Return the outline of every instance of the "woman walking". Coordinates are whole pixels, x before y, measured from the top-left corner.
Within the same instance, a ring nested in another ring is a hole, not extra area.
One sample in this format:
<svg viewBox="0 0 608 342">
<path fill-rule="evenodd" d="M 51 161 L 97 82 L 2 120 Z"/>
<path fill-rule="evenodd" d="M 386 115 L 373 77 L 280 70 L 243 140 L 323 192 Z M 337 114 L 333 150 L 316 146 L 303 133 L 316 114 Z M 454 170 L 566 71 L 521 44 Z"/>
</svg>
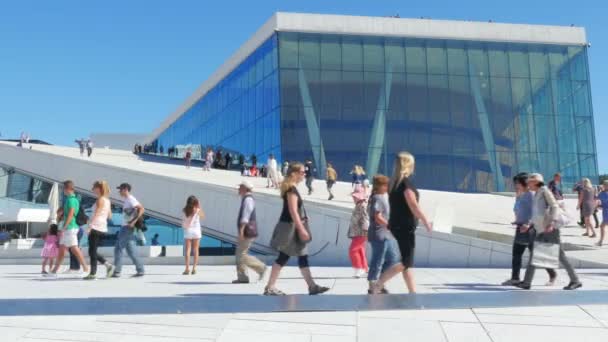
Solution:
<svg viewBox="0 0 608 342">
<path fill-rule="evenodd" d="M 410 293 L 416 293 L 414 276 L 412 269 L 414 261 L 415 239 L 415 232 L 419 219 L 430 233 L 432 230 L 432 226 L 419 206 L 419 194 L 413 183 L 411 182 L 410 177 L 414 172 L 415 166 L 415 160 L 413 155 L 408 152 L 401 152 L 397 155 L 394 165 L 393 177 L 390 188 L 389 199 L 390 210 L 389 225 L 390 230 L 397 241 L 402 259 L 400 264 L 394 266 L 383 272 L 380 278 L 372 290 L 372 294 L 377 294 L 381 292 L 386 282 L 401 272 L 409 292 Z"/>
<path fill-rule="evenodd" d="M 367 205 L 368 201 L 364 188 L 360 186 L 352 195 L 355 206 L 351 215 L 350 223 L 348 232 L 348 236 L 351 240 L 351 244 L 349 250 L 349 255 L 354 271 L 354 278 L 361 278 L 365 277 L 368 270 L 368 265 L 366 255 L 366 247 L 369 224 L 369 216 L 367 212 Z"/>
<path fill-rule="evenodd" d="M 567 272 L 571 282 L 563 290 L 573 290 L 582 287 L 582 283 L 580 282 L 574 269 L 567 258 L 561 245 L 560 232 L 558 225 L 560 221 L 560 210 L 559 205 L 550 190 L 545 186 L 543 176 L 537 173 L 532 173 L 528 179 L 528 186 L 531 191 L 535 192 L 533 204 L 533 209 L 531 221 L 538 233 L 538 240 L 542 240 L 560 245 L 559 250 L 559 262 L 563 265 Z M 530 262 L 526 271 L 524 281 L 514 286 L 527 290 L 530 290 L 535 271 L 535 266 Z"/>
<path fill-rule="evenodd" d="M 202 236 L 201 230 L 200 219 L 204 219 L 204 213 L 200 206 L 199 200 L 194 196 L 189 196 L 187 199 L 186 205 L 183 209 L 184 216 L 182 222 L 182 227 L 184 231 L 185 261 L 185 270 L 182 275 L 196 274 L 196 266 L 198 265 L 200 240 Z M 193 258 L 192 271 L 190 271 L 190 258 L 191 254 L 194 254 Z"/>
<path fill-rule="evenodd" d="M 514 209 L 515 219 L 516 231 L 512 251 L 512 271 L 511 278 L 501 284 L 505 286 L 512 286 L 520 283 L 520 272 L 522 264 L 522 257 L 527 247 L 531 256 L 533 250 L 533 246 L 536 235 L 536 230 L 531 223 L 533 207 L 534 195 L 528 188 L 527 181 L 528 177 L 528 173 L 521 173 L 512 178 L 516 189 L 516 197 Z M 547 269 L 549 276 L 548 286 L 553 286 L 557 277 L 557 273 L 552 269 Z"/>
<path fill-rule="evenodd" d="M 596 210 L 597 206 L 596 199 L 596 193 L 594 188 L 589 178 L 582 178 L 582 188 L 579 194 L 579 200 L 577 208 L 581 211 L 581 215 L 586 229 L 586 231 L 582 236 L 587 236 L 591 238 L 595 238 L 596 234 L 593 226 L 591 222 L 591 218 Z"/>
<path fill-rule="evenodd" d="M 111 203 L 109 199 L 110 190 L 107 181 L 96 181 L 93 185 L 92 191 L 96 195 L 97 199 L 96 203 L 92 206 L 93 214 L 89 221 L 87 233 L 88 235 L 88 249 L 90 260 L 90 273 L 83 280 L 96 280 L 97 263 L 100 262 L 106 267 L 106 277 L 111 277 L 114 270 L 114 266 L 108 262 L 102 255 L 99 255 L 97 250 L 106 233 L 108 232 L 107 222 L 111 217 Z"/>
<path fill-rule="evenodd" d="M 354 165 L 352 172 L 351 170 L 352 180 L 352 185 L 355 190 L 359 187 L 362 186 L 367 177 L 364 170 L 363 169 L 360 165 Z"/>
<path fill-rule="evenodd" d="M 605 229 L 608 224 L 608 180 L 604 180 L 602 186 L 602 191 L 599 193 L 598 198 L 599 204 L 602 211 L 602 222 L 600 228 L 600 239 L 596 246 L 601 247 L 603 243 L 605 235 Z"/>
<path fill-rule="evenodd" d="M 305 177 L 304 165 L 300 163 L 292 163 L 289 167 L 280 188 L 283 201 L 283 207 L 279 222 L 274 230 L 271 245 L 279 251 L 279 255 L 272 267 L 271 274 L 263 295 L 276 296 L 280 296 L 285 295 L 282 291 L 278 290 L 275 285 L 282 269 L 286 264 L 291 256 L 297 256 L 299 268 L 302 275 L 307 284 L 310 295 L 316 295 L 326 292 L 330 289 L 316 284 L 312 276 L 309 266 L 307 245 L 311 240 L 311 236 L 308 224 L 308 218 L 305 211 L 302 199 L 297 189 L 297 185 L 303 181 Z"/>
</svg>

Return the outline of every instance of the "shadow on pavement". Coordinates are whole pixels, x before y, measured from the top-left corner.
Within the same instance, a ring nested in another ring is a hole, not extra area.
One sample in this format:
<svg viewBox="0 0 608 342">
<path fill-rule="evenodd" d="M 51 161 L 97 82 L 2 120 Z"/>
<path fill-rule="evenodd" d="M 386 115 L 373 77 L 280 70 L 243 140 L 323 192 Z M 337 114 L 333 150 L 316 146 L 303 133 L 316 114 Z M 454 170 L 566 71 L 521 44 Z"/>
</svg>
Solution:
<svg viewBox="0 0 608 342">
<path fill-rule="evenodd" d="M 376 296 L 358 295 L 324 295 L 318 296 L 296 295 L 280 297 L 266 297 L 258 295 L 206 294 L 192 294 L 168 297 L 111 297 L 89 298 L 42 298 L 0 299 L 0 316 L 57 315 L 169 314 L 208 313 L 243 313 L 315 311 L 358 311 L 391 310 L 446 309 L 459 309 L 493 307 L 516 307 L 608 304 L 608 291 L 603 290 L 565 292 L 561 291 L 515 291 L 452 293 L 436 293 L 409 295 L 380 295 Z"/>
</svg>

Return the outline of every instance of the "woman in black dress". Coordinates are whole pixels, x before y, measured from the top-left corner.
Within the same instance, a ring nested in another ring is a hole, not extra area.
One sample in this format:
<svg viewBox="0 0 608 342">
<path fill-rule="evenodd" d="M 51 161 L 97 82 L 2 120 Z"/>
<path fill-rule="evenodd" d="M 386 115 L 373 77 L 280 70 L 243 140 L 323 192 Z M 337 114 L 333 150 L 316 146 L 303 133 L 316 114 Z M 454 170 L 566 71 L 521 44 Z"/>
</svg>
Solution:
<svg viewBox="0 0 608 342">
<path fill-rule="evenodd" d="M 409 293 L 415 293 L 415 283 L 412 269 L 414 260 L 415 242 L 415 232 L 419 219 L 430 233 L 432 230 L 432 226 L 422 211 L 418 203 L 419 199 L 419 193 L 409 178 L 414 173 L 415 161 L 413 155 L 408 152 L 400 152 L 397 156 L 394 165 L 394 170 L 390 188 L 389 199 L 390 209 L 389 228 L 396 239 L 398 243 L 402 258 L 402 263 L 394 266 L 382 273 L 372 292 L 374 294 L 379 294 L 384 287 L 385 283 L 401 272 L 408 289 Z"/>
<path fill-rule="evenodd" d="M 308 218 L 305 211 L 303 201 L 297 189 L 297 185 L 303 181 L 305 174 L 304 165 L 299 163 L 294 163 L 289 165 L 287 173 L 284 180 L 281 184 L 280 189 L 283 202 L 283 207 L 279 222 L 275 228 L 271 244 L 274 248 L 278 250 L 279 255 L 272 267 L 271 274 L 263 295 L 274 296 L 286 295 L 275 286 L 282 269 L 287 263 L 290 257 L 297 257 L 300 271 L 304 279 L 308 286 L 309 294 L 314 295 L 321 294 L 328 291 L 328 287 L 318 285 L 313 278 L 309 266 L 307 245 L 312 239 L 310 230 L 308 226 Z"/>
</svg>

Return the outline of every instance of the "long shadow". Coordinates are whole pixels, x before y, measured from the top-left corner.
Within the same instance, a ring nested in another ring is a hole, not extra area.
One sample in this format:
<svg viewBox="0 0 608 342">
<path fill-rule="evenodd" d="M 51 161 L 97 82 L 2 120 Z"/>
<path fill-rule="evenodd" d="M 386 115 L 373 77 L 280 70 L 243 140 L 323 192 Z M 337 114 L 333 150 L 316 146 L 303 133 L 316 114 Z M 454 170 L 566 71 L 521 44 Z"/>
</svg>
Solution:
<svg viewBox="0 0 608 342">
<path fill-rule="evenodd" d="M 408 295 L 324 295 L 318 296 L 296 295 L 280 297 L 266 297 L 259 295 L 205 294 L 190 294 L 181 296 L 161 297 L 112 297 L 90 298 L 42 298 L 0 299 L 0 316 L 65 315 L 161 314 L 216 313 L 236 313 L 287 312 L 399 310 L 438 309 L 457 309 L 495 307 L 552 306 L 601 304 L 608 304 L 608 291 L 603 290 L 565 292 L 561 291 L 521 291 L 424 294 Z"/>
</svg>

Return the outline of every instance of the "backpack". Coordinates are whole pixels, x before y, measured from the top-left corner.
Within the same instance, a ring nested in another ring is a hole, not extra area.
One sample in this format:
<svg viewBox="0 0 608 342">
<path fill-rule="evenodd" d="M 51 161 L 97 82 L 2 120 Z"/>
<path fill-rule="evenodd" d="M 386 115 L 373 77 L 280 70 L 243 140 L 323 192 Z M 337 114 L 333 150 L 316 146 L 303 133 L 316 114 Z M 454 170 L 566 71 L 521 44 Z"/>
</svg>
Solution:
<svg viewBox="0 0 608 342">
<path fill-rule="evenodd" d="M 86 225 L 89 219 L 89 218 L 86 214 L 84 208 L 79 208 L 78 214 L 76 216 L 76 222 L 78 226 L 81 226 Z"/>
</svg>

